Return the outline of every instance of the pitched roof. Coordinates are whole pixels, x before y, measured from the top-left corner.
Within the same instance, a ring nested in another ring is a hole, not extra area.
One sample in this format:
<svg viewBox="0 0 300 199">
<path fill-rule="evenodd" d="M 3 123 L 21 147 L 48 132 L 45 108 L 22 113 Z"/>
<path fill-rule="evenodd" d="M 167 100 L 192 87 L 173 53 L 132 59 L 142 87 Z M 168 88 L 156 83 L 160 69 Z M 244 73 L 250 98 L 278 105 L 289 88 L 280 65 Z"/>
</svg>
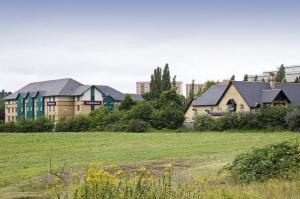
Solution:
<svg viewBox="0 0 300 199">
<path fill-rule="evenodd" d="M 263 103 L 268 103 L 273 101 L 279 95 L 285 95 L 290 103 L 296 105 L 300 105 L 300 83 L 275 83 L 275 89 L 272 89 L 268 82 L 258 82 L 236 81 L 231 81 L 229 85 L 234 85 L 249 107 L 257 107 L 257 105 L 261 105 Z M 216 85 L 207 90 L 204 94 L 193 101 L 192 106 L 210 106 L 217 105 L 226 91 L 228 85 Z"/>
<path fill-rule="evenodd" d="M 218 104 L 228 87 L 230 85 L 226 84 L 220 84 L 212 86 L 210 88 L 199 97 L 198 97 L 192 102 L 192 106 L 212 106 Z"/>
<path fill-rule="evenodd" d="M 61 79 L 53 80 L 38 82 L 31 83 L 27 85 L 10 95 L 5 98 L 5 100 L 16 99 L 20 93 L 23 96 L 27 94 L 28 92 L 31 93 L 39 92 L 43 93 L 43 96 L 64 96 L 73 95 L 74 91 L 79 87 L 77 86 L 82 86 L 82 84 L 70 78 L 65 78 L 67 79 Z"/>
<path fill-rule="evenodd" d="M 144 100 L 141 94 L 129 94 L 134 101 L 143 101 Z"/>
<path fill-rule="evenodd" d="M 115 89 L 114 89 L 111 87 L 103 85 L 95 85 L 96 88 L 106 95 L 108 95 L 114 99 L 114 100 L 118 101 L 122 101 L 124 99 L 125 95 L 119 91 L 118 91 Z"/>
<path fill-rule="evenodd" d="M 299 105 L 300 103 L 300 83 L 276 83 L 275 86 L 276 89 L 280 89 L 284 92 L 291 102 L 291 103 L 295 105 Z"/>
<path fill-rule="evenodd" d="M 271 89 L 269 83 L 263 82 L 256 82 L 238 81 L 232 81 L 232 83 L 241 95 L 249 107 L 255 107 L 258 105 L 256 104 L 261 104 L 262 94 L 262 90 L 266 90 Z"/>
</svg>

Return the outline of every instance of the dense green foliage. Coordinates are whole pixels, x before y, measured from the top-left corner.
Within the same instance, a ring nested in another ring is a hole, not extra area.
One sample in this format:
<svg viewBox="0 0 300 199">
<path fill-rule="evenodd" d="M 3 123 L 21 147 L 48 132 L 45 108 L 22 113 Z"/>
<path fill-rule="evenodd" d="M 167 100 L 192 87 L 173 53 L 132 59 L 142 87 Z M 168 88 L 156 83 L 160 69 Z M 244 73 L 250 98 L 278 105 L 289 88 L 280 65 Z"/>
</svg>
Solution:
<svg viewBox="0 0 300 199">
<path fill-rule="evenodd" d="M 193 125 L 195 130 L 205 131 L 208 130 L 219 130 L 240 129 L 265 129 L 270 130 L 283 129 L 287 129 L 288 125 L 292 126 L 291 125 L 295 119 L 290 117 L 290 120 L 286 121 L 286 116 L 290 114 L 288 114 L 289 109 L 284 107 L 267 107 L 263 108 L 257 112 L 249 112 L 229 113 L 222 117 L 216 118 L 212 118 L 206 115 L 198 115 L 195 119 Z"/>
<path fill-rule="evenodd" d="M 54 123 L 52 120 L 45 118 L 40 118 L 36 120 L 22 120 L 18 122 L 14 122 L 4 123 L 5 122 L 0 123 L 0 132 L 26 132 L 24 133 L 31 132 L 51 132 L 54 128 Z"/>
<path fill-rule="evenodd" d="M 243 80 L 244 81 L 248 81 L 249 77 L 248 74 L 245 74 Z"/>
<path fill-rule="evenodd" d="M 300 108 L 295 108 L 295 109 L 288 113 L 287 112 L 286 120 L 287 126 L 289 130 L 296 131 L 300 131 Z"/>
<path fill-rule="evenodd" d="M 126 94 L 123 101 L 122 101 L 120 105 L 119 110 L 123 111 L 130 110 L 135 104 L 136 106 L 136 103 L 131 97 L 129 94 Z"/>
<path fill-rule="evenodd" d="M 275 144 L 267 146 L 262 148 L 254 149 L 253 151 L 239 155 L 237 156 L 231 164 L 225 167 L 225 170 L 228 170 L 230 174 L 236 181 L 248 183 L 254 181 L 263 181 L 275 178 L 285 178 L 289 179 L 291 178 L 300 171 L 300 145 L 283 142 L 284 143 Z"/>
<path fill-rule="evenodd" d="M 4 98 L 10 94 L 12 93 L 8 92 L 4 91 L 6 90 L 2 90 L 0 93 L 0 120 L 4 120 L 5 118 L 5 105 Z"/>
</svg>

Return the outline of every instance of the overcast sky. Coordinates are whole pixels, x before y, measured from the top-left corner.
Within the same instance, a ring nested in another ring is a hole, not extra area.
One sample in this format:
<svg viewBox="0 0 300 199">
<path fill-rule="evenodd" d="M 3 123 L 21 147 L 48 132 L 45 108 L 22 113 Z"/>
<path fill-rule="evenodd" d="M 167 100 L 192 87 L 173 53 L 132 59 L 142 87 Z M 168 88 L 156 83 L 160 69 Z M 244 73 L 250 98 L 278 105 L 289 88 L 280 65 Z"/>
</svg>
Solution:
<svg viewBox="0 0 300 199">
<path fill-rule="evenodd" d="M 273 70 L 282 63 L 286 65 L 300 65 L 300 1 L 254 0 L 237 1 L 229 0 L 194 0 L 150 0 L 122 0 L 118 1 L 112 0 L 107 1 L 97 0 L 0 0 L 0 87 L 13 92 L 29 82 L 61 78 L 71 77 L 85 84 L 104 84 L 109 85 L 124 92 L 135 92 L 135 82 L 148 80 L 154 68 L 169 63 L 172 76 L 177 74 L 177 80 L 188 83 L 195 79 L 197 83 L 209 80 L 220 80 L 228 78 L 233 74 L 240 80 L 245 73 L 254 74 L 267 70 Z"/>
</svg>

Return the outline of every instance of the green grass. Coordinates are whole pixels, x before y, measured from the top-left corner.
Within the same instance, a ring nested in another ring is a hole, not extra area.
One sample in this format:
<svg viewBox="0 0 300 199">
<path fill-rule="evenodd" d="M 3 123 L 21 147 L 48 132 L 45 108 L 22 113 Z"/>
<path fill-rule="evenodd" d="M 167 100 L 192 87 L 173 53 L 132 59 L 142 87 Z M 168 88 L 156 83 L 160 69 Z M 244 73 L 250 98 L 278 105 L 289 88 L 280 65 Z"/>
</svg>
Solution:
<svg viewBox="0 0 300 199">
<path fill-rule="evenodd" d="M 222 166 L 231 160 L 237 154 L 250 149 L 272 143 L 284 141 L 291 141 L 300 140 L 300 134 L 290 133 L 283 133 L 245 132 L 239 133 L 235 132 L 215 133 L 210 132 L 206 133 L 161 133 L 143 133 L 139 134 L 127 133 L 52 133 L 16 134 L 8 133 L 0 134 L 0 187 L 16 184 L 43 174 L 49 170 L 49 161 L 51 157 L 54 167 L 59 167 L 67 163 L 69 168 L 75 168 L 91 162 L 99 161 L 106 165 L 114 164 L 118 165 L 129 164 L 142 164 L 149 161 L 155 162 L 165 160 L 180 160 L 189 165 L 182 171 L 183 175 L 190 176 L 197 174 L 206 175 L 215 175 Z"/>
</svg>

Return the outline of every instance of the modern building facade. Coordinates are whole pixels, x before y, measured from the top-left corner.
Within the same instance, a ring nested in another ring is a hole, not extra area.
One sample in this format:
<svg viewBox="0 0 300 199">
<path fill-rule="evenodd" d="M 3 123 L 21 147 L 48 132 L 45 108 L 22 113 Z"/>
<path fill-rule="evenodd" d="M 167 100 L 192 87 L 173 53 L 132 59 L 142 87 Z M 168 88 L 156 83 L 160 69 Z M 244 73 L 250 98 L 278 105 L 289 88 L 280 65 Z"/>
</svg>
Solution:
<svg viewBox="0 0 300 199">
<path fill-rule="evenodd" d="M 149 92 L 150 92 L 150 82 L 148 81 L 144 81 L 146 82 L 136 82 L 136 93 L 139 94 L 143 94 Z M 176 82 L 176 90 L 177 94 L 183 95 L 182 94 L 182 82 L 178 82 L 180 81 Z"/>
<path fill-rule="evenodd" d="M 285 74 L 286 72 L 285 78 L 287 81 L 288 82 L 294 82 L 297 77 L 300 77 L 300 66 L 286 66 L 285 69 Z M 268 82 L 269 81 L 269 77 L 270 73 L 272 73 L 276 75 L 278 70 L 273 70 L 275 71 L 266 71 L 261 74 L 257 75 L 249 75 L 248 81 L 255 81 L 256 76 L 257 77 L 257 81 L 263 81 Z"/>
<path fill-rule="evenodd" d="M 204 93 L 199 97 L 193 100 L 193 101 L 189 106 L 185 114 L 186 122 L 192 122 L 195 116 L 199 114 L 208 114 L 212 116 L 222 116 L 229 112 L 243 112 L 256 111 L 265 106 L 277 106 L 300 105 L 300 83 L 275 83 L 275 76 L 270 77 L 270 82 L 260 82 L 238 81 L 230 81 L 229 84 L 221 84 L 215 85 L 211 87 Z"/>
<path fill-rule="evenodd" d="M 54 120 L 64 117 L 68 118 L 77 116 L 78 115 L 86 115 L 97 108 L 104 107 L 110 110 L 116 109 L 126 95 L 108 86 L 100 85 L 84 85 L 72 79 L 68 78 L 69 79 L 62 79 L 39 82 L 31 83 L 27 85 L 15 92 L 9 95 L 5 99 L 5 121 L 8 122 L 20 120 L 24 118 L 29 119 L 34 119 L 44 117 L 50 118 Z M 131 97 L 137 101 L 141 101 L 142 97 L 135 94 Z"/>
<path fill-rule="evenodd" d="M 194 95 L 197 95 L 199 91 L 203 90 L 204 84 L 194 84 Z M 189 96 L 192 84 L 186 84 L 186 97 L 188 97 Z"/>
</svg>

